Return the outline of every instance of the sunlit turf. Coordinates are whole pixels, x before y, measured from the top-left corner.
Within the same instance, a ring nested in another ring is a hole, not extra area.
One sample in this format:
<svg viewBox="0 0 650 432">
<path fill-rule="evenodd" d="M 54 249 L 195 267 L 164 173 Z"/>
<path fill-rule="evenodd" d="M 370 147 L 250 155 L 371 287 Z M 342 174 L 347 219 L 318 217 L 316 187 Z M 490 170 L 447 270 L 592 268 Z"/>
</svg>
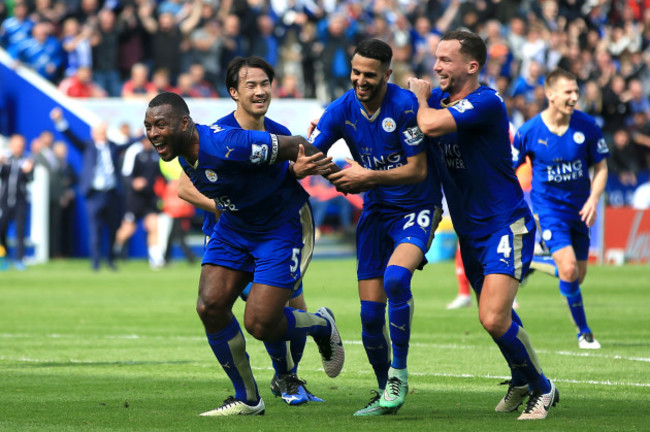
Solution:
<svg viewBox="0 0 650 432">
<path fill-rule="evenodd" d="M 346 349 L 346 364 L 339 378 L 331 379 L 324 375 L 315 344 L 309 340 L 299 371 L 311 391 L 327 401 L 290 408 L 270 394 L 271 366 L 261 343 L 247 336 L 248 349 L 261 393 L 267 407 L 265 417 L 201 418 L 198 413 L 217 407 L 233 390 L 210 350 L 194 308 L 200 268 L 179 262 L 155 273 L 141 260 L 121 264 L 119 272 L 91 272 L 87 261 L 60 261 L 28 268 L 27 272 L 5 271 L 0 274 L 0 431 L 165 431 L 236 430 L 341 431 L 353 429 L 486 431 L 529 430 L 582 430 L 619 431 L 649 430 L 648 404 L 650 400 L 650 289 L 650 266 L 590 267 L 583 293 L 589 322 L 603 349 L 596 351 L 580 351 L 564 300 L 559 294 L 555 278 L 535 274 L 518 295 L 519 312 L 547 375 L 555 381 L 562 399 L 544 422 L 516 422 L 517 414 L 497 414 L 492 410 L 506 389 L 498 384 L 508 376 L 505 363 L 493 342 L 477 321 L 476 307 L 449 311 L 444 306 L 457 294 L 453 262 L 431 264 L 413 277 L 415 308 L 409 360 L 410 394 L 398 415 L 378 418 L 352 418 L 352 413 L 366 404 L 376 384 L 360 341 L 359 303 L 356 288 L 354 260 L 313 260 L 305 280 L 305 296 L 311 311 L 325 304 L 335 312 Z M 242 320 L 243 302 L 236 303 L 236 315 Z"/>
</svg>

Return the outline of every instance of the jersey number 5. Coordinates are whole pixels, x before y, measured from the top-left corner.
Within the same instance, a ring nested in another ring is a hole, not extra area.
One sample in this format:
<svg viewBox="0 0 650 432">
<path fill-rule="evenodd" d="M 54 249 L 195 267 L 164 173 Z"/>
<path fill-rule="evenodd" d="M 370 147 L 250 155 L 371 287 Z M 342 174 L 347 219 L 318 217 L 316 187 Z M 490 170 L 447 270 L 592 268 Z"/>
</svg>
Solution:
<svg viewBox="0 0 650 432">
<path fill-rule="evenodd" d="M 299 265 L 300 259 L 300 255 L 301 249 L 297 248 L 292 249 L 292 254 L 290 270 L 291 273 L 295 273 L 297 270 Z"/>
</svg>

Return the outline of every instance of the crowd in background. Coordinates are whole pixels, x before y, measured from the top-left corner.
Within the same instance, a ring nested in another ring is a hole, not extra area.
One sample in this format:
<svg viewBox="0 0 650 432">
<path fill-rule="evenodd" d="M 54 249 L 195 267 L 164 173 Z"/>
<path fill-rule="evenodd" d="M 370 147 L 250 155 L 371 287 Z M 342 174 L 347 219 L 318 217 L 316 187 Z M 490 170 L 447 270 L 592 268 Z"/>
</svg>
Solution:
<svg viewBox="0 0 650 432">
<path fill-rule="evenodd" d="M 57 86 L 65 94 L 72 97 L 115 97 L 148 99 L 162 91 L 174 91 L 185 97 L 229 97 L 223 77 L 228 63 L 236 56 L 258 55 L 275 67 L 278 79 L 274 83 L 275 98 L 315 98 L 327 104 L 350 88 L 350 57 L 357 42 L 373 36 L 389 43 L 393 50 L 392 81 L 401 86 L 413 75 L 437 82 L 432 69 L 435 62 L 435 49 L 442 33 L 463 26 L 481 35 L 488 45 L 488 60 L 480 79 L 503 94 L 514 130 L 545 107 L 543 76 L 558 65 L 578 75 L 581 92 L 579 108 L 593 116 L 601 127 L 612 152 L 609 160 L 610 178 L 623 187 L 635 188 L 646 178 L 650 165 L 650 0 L 633 0 L 287 0 L 0 0 L 0 43 L 17 64 L 27 65 Z"/>
</svg>

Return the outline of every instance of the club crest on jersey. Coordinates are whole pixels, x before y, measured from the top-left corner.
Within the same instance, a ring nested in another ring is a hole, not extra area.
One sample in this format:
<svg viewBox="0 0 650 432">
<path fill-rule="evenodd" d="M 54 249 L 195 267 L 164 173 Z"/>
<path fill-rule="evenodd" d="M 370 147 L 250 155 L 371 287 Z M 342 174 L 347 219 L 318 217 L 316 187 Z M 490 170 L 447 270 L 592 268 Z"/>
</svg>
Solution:
<svg viewBox="0 0 650 432">
<path fill-rule="evenodd" d="M 549 230 L 547 229 L 542 232 L 542 239 L 546 241 L 551 240 L 552 236 L 552 232 Z"/>
<path fill-rule="evenodd" d="M 382 128 L 387 132 L 391 132 L 395 131 L 396 127 L 396 123 L 395 120 L 390 117 L 387 117 L 383 119 L 382 124 Z"/>
<path fill-rule="evenodd" d="M 597 149 L 598 153 L 605 154 L 609 152 L 608 147 L 604 138 L 602 138 L 598 141 L 597 145 Z"/>
<path fill-rule="evenodd" d="M 259 164 L 266 160 L 268 155 L 268 146 L 265 144 L 257 145 L 259 144 L 252 144 L 251 148 L 251 152 L 250 161 L 254 164 Z"/>
<path fill-rule="evenodd" d="M 213 183 L 217 182 L 218 178 L 218 176 L 216 172 L 210 169 L 206 169 L 205 171 L 205 175 L 208 180 Z"/>
<path fill-rule="evenodd" d="M 424 137 L 424 135 L 421 131 L 418 126 L 414 126 L 406 129 L 403 133 L 404 141 L 410 146 L 415 146 L 421 143 Z"/>
<path fill-rule="evenodd" d="M 582 132 L 578 131 L 574 133 L 573 138 L 575 143 L 578 144 L 583 144 L 585 140 L 585 136 Z"/>
<path fill-rule="evenodd" d="M 461 113 L 463 113 L 467 110 L 475 109 L 474 108 L 474 107 L 470 101 L 466 99 L 462 99 L 456 104 L 451 107 Z"/>
</svg>

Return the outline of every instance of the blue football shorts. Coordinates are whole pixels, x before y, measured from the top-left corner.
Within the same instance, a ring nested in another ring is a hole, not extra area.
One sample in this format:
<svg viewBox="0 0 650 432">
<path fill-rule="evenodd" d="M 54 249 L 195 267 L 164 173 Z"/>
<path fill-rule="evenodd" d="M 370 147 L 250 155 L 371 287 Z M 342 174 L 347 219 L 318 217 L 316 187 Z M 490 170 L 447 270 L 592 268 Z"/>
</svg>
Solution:
<svg viewBox="0 0 650 432">
<path fill-rule="evenodd" d="M 206 246 L 202 263 L 218 265 L 237 270 L 253 273 L 253 282 L 273 286 L 290 289 L 294 291 L 301 287 L 301 280 L 312 258 L 314 243 L 314 230 L 313 219 L 309 203 L 305 202 L 299 211 L 287 219 L 285 223 L 276 228 L 271 228 L 264 232 L 253 232 L 235 228 L 219 222 Z"/>
<path fill-rule="evenodd" d="M 356 236 L 357 258 L 357 274 L 358 280 L 362 280 L 383 277 L 387 264 L 395 248 L 402 243 L 410 243 L 420 248 L 424 255 L 429 248 L 434 237 L 434 233 L 437 228 L 442 216 L 442 208 L 431 205 L 412 210 L 376 206 L 363 210 L 357 225 Z M 426 262 L 425 258 L 420 269 Z"/>
<path fill-rule="evenodd" d="M 485 275 L 490 274 L 505 274 L 521 281 L 528 271 L 534 252 L 536 226 L 533 218 L 527 216 L 519 219 L 510 225 L 490 235 L 478 238 L 459 237 L 459 242 L 466 275 L 472 287 L 477 293 L 481 291 Z"/>
<path fill-rule="evenodd" d="M 552 216 L 544 216 L 540 218 L 541 237 L 549 250 L 553 253 L 567 246 L 572 246 L 578 261 L 583 261 L 587 260 L 589 255 L 590 233 L 589 227 L 581 220 L 570 220 Z"/>
</svg>

